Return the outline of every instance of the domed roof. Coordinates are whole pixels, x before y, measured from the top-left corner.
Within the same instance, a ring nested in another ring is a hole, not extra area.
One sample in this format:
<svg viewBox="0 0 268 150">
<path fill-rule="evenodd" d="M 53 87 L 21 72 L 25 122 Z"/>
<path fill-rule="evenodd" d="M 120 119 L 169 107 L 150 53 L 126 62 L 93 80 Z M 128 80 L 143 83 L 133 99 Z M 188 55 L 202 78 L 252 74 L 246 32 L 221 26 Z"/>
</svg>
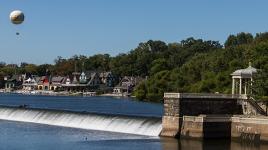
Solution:
<svg viewBox="0 0 268 150">
<path fill-rule="evenodd" d="M 251 63 L 249 63 L 249 67 L 244 69 L 241 69 L 237 70 L 230 75 L 235 76 L 239 76 L 247 78 L 251 78 L 253 74 L 257 73 L 257 69 L 251 66 Z"/>
</svg>

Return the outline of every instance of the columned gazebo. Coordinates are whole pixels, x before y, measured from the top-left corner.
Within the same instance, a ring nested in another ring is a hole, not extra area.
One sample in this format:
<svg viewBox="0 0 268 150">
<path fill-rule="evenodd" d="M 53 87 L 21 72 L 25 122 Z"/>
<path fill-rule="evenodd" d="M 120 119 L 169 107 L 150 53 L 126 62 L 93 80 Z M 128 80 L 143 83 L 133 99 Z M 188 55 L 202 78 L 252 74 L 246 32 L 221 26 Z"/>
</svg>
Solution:
<svg viewBox="0 0 268 150">
<path fill-rule="evenodd" d="M 253 76 L 253 75 L 257 73 L 257 69 L 251 66 L 251 63 L 249 63 L 249 67 L 245 69 L 241 69 L 237 70 L 231 74 L 232 78 L 232 94 L 250 94 L 251 92 L 250 87 L 252 86 Z"/>
</svg>

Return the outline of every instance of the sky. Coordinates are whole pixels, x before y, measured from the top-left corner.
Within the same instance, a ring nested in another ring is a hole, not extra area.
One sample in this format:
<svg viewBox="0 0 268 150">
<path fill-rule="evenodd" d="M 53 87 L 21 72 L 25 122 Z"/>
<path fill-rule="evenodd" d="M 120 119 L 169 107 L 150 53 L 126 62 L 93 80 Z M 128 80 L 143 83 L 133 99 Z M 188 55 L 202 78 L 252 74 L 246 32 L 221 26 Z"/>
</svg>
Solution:
<svg viewBox="0 0 268 150">
<path fill-rule="evenodd" d="M 112 56 L 116 56 L 120 53 L 126 53 L 137 47 L 140 42 L 145 42 L 149 40 L 160 40 L 169 43 L 178 42 L 190 37 L 219 41 L 222 45 L 230 34 L 236 34 L 240 32 L 249 32 L 253 34 L 268 31 L 268 1 L 266 0 L 0 0 L 0 61 L 19 64 L 23 62 L 39 64 L 49 63 L 53 64 L 58 55 L 68 59 L 74 55 L 82 55 L 89 56 L 108 53 Z M 25 20 L 23 24 L 19 25 L 13 25 L 9 20 L 9 13 L 14 10 L 22 10 L 25 15 Z M 18 37 L 15 32 L 20 32 Z"/>
</svg>

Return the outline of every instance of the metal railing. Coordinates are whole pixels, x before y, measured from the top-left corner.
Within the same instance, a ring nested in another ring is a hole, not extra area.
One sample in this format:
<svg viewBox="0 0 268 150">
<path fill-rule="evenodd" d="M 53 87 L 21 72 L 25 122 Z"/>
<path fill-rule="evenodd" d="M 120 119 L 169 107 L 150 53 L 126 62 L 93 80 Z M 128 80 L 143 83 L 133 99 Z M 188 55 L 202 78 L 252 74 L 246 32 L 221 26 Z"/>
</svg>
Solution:
<svg viewBox="0 0 268 150">
<path fill-rule="evenodd" d="M 164 93 L 164 98 L 209 98 L 207 99 L 212 98 L 220 98 L 237 99 L 247 99 L 247 95 L 233 94 L 222 94 L 206 93 Z"/>
</svg>

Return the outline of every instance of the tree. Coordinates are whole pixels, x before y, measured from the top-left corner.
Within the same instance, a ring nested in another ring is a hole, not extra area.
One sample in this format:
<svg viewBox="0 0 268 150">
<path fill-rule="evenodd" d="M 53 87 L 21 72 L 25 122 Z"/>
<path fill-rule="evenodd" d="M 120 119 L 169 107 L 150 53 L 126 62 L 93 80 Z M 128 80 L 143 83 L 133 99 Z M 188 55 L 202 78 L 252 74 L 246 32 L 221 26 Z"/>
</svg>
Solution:
<svg viewBox="0 0 268 150">
<path fill-rule="evenodd" d="M 252 94 L 254 98 L 255 96 L 255 99 L 259 100 L 263 99 L 268 100 L 268 63 L 263 69 L 258 71 L 258 73 L 254 76 L 254 80 L 252 84 Z"/>
<path fill-rule="evenodd" d="M 230 35 L 227 39 L 224 45 L 226 46 L 224 47 L 236 46 L 244 44 L 248 44 L 252 43 L 254 39 L 252 35 L 253 34 L 242 32 L 240 34 L 239 32 L 236 36 L 234 35 Z"/>
<path fill-rule="evenodd" d="M 4 62 L 0 62 L 0 68 L 2 68 L 6 66 L 6 63 Z"/>
<path fill-rule="evenodd" d="M 33 64 L 29 64 L 24 67 L 26 73 L 35 74 L 37 73 L 37 66 Z"/>
<path fill-rule="evenodd" d="M 43 64 L 38 66 L 37 67 L 37 75 L 40 76 L 44 76 L 48 74 L 52 74 L 50 73 L 54 71 L 53 66 L 54 65 L 47 64 Z"/>
<path fill-rule="evenodd" d="M 167 59 L 162 58 L 158 58 L 160 59 L 157 59 L 152 62 L 152 66 L 150 70 L 150 75 L 152 75 L 156 74 L 156 73 L 164 70 L 168 70 L 169 68 L 168 64 L 166 60 Z"/>
</svg>

